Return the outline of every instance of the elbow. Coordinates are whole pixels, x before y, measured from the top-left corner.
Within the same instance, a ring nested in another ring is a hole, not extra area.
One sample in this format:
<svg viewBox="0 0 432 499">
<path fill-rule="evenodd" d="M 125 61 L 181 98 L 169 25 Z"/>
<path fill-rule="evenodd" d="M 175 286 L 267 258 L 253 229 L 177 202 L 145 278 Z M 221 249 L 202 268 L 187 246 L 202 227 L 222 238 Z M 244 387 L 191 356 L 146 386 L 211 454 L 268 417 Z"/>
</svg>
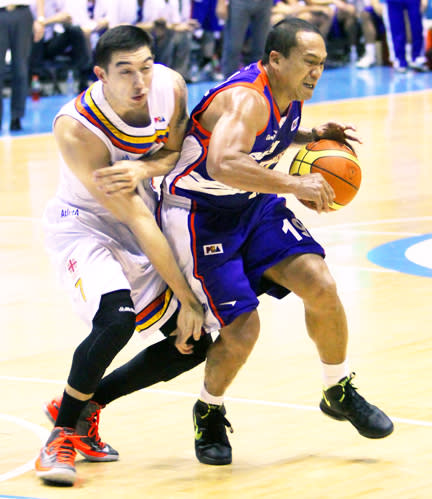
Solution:
<svg viewBox="0 0 432 499">
<path fill-rule="evenodd" d="M 207 170 L 212 179 L 224 183 L 230 178 L 230 174 L 233 170 L 233 166 L 236 162 L 236 158 L 235 155 L 228 154 L 224 154 L 215 159 L 207 161 Z"/>
</svg>

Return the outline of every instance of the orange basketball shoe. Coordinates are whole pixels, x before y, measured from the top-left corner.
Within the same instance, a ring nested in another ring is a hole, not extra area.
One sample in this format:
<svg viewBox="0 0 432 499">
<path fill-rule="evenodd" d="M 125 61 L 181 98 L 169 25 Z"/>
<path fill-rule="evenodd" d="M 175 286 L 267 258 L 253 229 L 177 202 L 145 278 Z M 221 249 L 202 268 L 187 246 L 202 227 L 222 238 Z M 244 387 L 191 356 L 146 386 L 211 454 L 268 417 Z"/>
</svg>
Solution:
<svg viewBox="0 0 432 499">
<path fill-rule="evenodd" d="M 93 401 L 89 401 L 81 413 L 76 428 L 76 433 L 77 437 L 74 443 L 76 450 L 88 460 L 95 462 L 102 462 L 115 461 L 119 459 L 119 453 L 108 444 L 102 441 L 98 431 L 100 414 L 101 409 L 104 407 Z M 44 411 L 48 418 L 54 423 L 57 418 L 62 399 L 60 396 L 45 404 Z"/>
<path fill-rule="evenodd" d="M 76 452 L 74 446 L 76 438 L 74 429 L 70 428 L 55 427 L 41 451 L 35 463 L 36 474 L 45 481 L 67 485 L 73 485 L 76 479 L 75 460 Z"/>
</svg>

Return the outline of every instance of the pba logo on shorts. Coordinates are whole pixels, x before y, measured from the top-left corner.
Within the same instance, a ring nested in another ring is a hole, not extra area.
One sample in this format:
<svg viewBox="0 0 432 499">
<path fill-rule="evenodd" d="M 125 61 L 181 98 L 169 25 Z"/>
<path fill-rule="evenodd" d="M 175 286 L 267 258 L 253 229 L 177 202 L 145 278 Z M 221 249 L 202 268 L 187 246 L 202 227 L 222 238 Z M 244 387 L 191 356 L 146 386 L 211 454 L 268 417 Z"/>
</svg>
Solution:
<svg viewBox="0 0 432 499">
<path fill-rule="evenodd" d="M 223 248 L 222 243 L 216 243 L 214 244 L 204 245 L 203 247 L 204 251 L 204 255 L 206 256 L 218 254 L 222 254 L 223 252 Z"/>
</svg>

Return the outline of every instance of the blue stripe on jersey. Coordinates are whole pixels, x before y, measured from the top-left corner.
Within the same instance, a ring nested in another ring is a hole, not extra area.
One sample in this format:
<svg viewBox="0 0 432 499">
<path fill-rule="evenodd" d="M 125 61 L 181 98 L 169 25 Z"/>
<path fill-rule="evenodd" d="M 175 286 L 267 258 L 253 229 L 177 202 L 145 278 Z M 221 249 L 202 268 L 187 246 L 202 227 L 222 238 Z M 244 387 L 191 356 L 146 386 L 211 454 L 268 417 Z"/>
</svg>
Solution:
<svg viewBox="0 0 432 499">
<path fill-rule="evenodd" d="M 198 104 L 192 111 L 186 138 L 193 137 L 195 141 L 188 140 L 184 143 L 183 148 L 200 146 L 202 152 L 199 158 L 187 164 L 180 161 L 173 172 L 169 186 L 169 193 L 181 196 L 209 205 L 215 205 L 219 208 L 230 208 L 242 206 L 255 194 L 228 187 L 212 180 L 207 171 L 206 162 L 210 134 L 200 126 L 198 119 L 199 115 L 206 110 L 216 95 L 222 91 L 238 86 L 242 86 L 254 89 L 262 94 L 268 102 L 270 113 L 268 122 L 266 127 L 258 132 L 250 156 L 265 168 L 273 169 L 276 165 L 283 153 L 293 141 L 300 124 L 302 101 L 293 101 L 282 117 L 273 98 L 266 72 L 261 63 L 257 62 L 248 66 L 233 75 L 226 81 L 209 90 Z"/>
</svg>

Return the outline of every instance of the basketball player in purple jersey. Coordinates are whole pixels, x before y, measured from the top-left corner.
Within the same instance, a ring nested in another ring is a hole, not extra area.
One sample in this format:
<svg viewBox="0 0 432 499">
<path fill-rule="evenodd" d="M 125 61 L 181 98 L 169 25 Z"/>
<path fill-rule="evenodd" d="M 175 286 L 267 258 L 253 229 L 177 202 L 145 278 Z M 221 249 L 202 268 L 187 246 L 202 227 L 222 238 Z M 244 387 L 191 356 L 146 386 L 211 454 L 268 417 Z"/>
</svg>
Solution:
<svg viewBox="0 0 432 499">
<path fill-rule="evenodd" d="M 329 122 L 311 130 L 299 127 L 303 101 L 311 98 L 322 72 L 327 54 L 323 37 L 315 27 L 301 19 L 289 18 L 274 26 L 268 36 L 263 59 L 232 75 L 228 80 L 209 91 L 193 111 L 178 163 L 165 179 L 161 212 L 162 227 L 195 294 L 206 307 L 205 327 L 207 331 L 220 329 L 220 335 L 208 350 L 204 384 L 194 410 L 196 456 L 200 462 L 213 465 L 230 464 L 233 458 L 225 427 L 230 426 L 225 416 L 224 393 L 251 352 L 259 333 L 258 296 L 264 292 L 281 299 L 291 291 L 303 299 L 308 333 L 316 345 L 322 364 L 325 389 L 320 405 L 322 411 L 336 420 L 349 420 L 364 437 L 381 438 L 393 432 L 393 423 L 383 412 L 360 396 L 352 384 L 352 377 L 346 358 L 348 332 L 344 309 L 336 290 L 336 285 L 324 260 L 324 251 L 279 195 L 291 193 L 301 200 L 314 201 L 317 213 L 327 212 L 334 197 L 334 191 L 319 173 L 296 177 L 273 170 L 281 155 L 292 143 L 301 144 L 324 138 L 345 142 L 357 139 L 352 126 Z"/>
</svg>

